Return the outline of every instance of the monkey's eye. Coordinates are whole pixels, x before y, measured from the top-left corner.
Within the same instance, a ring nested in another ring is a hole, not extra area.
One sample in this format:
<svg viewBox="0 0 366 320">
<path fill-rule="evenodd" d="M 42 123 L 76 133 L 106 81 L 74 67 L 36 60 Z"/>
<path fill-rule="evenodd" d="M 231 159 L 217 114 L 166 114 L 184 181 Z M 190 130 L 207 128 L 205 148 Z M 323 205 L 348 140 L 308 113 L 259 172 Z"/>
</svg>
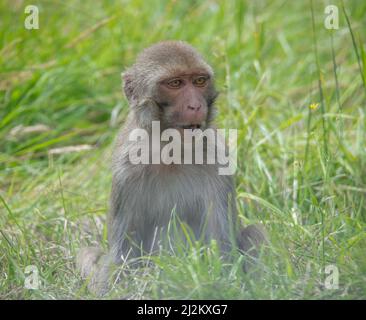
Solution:
<svg viewBox="0 0 366 320">
<path fill-rule="evenodd" d="M 181 87 L 181 86 L 183 83 L 183 81 L 179 79 L 172 79 L 174 80 L 170 80 L 167 84 L 169 87 L 173 88 L 177 88 Z"/>
<path fill-rule="evenodd" d="M 203 86 L 205 85 L 207 81 L 207 77 L 203 76 L 201 76 L 193 80 L 194 85 L 199 86 Z"/>
</svg>

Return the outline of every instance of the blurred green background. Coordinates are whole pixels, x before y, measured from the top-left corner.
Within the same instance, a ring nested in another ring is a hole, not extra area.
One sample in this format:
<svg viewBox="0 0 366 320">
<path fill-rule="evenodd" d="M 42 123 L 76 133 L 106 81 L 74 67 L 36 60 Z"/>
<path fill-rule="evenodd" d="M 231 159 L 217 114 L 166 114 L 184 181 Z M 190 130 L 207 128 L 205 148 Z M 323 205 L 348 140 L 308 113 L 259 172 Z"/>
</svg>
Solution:
<svg viewBox="0 0 366 320">
<path fill-rule="evenodd" d="M 191 248 L 191 252 L 174 255 L 163 254 L 154 258 L 154 265 L 126 273 L 117 294 L 130 298 L 298 299 L 366 299 L 366 125 L 365 114 L 366 92 L 366 1 L 238 1 L 156 1 L 32 1 L 10 0 L 0 2 L 0 299 L 20 299 L 90 298 L 74 266 L 75 252 L 86 244 L 106 246 L 105 220 L 111 183 L 110 156 L 113 140 L 129 109 L 121 90 L 121 72 L 132 63 L 139 51 L 157 41 L 169 39 L 185 40 L 197 48 L 214 67 L 220 96 L 217 102 L 219 128 L 238 128 L 237 203 L 244 223 L 261 222 L 267 227 L 271 242 L 271 251 L 260 264 L 262 274 L 259 278 L 240 272 L 241 257 L 232 263 L 222 261 L 215 248 Z M 39 8 L 39 29 L 29 31 L 24 27 L 25 7 L 31 3 Z M 25 269 L 29 264 L 38 267 L 41 284 L 38 290 L 24 289 Z M 324 27 L 325 7 L 330 4 L 338 6 L 339 29 L 329 31 Z M 335 265 L 339 272 L 339 284 L 329 288 L 326 268 Z"/>
</svg>

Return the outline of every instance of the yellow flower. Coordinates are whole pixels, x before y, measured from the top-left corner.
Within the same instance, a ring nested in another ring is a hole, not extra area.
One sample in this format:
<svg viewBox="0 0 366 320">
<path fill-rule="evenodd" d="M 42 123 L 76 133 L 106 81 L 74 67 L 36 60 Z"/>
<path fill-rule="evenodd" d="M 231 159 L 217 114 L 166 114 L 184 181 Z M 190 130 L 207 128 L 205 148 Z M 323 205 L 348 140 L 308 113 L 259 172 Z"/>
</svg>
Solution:
<svg viewBox="0 0 366 320">
<path fill-rule="evenodd" d="M 311 103 L 309 107 L 311 110 L 315 110 L 319 107 L 319 103 Z"/>
</svg>

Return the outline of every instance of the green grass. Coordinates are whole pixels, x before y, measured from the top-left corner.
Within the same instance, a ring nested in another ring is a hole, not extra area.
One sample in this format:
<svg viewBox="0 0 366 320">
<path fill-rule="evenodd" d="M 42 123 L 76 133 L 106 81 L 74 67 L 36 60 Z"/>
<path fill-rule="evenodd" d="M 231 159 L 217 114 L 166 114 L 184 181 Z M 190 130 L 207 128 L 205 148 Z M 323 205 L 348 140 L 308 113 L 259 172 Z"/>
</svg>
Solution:
<svg viewBox="0 0 366 320">
<path fill-rule="evenodd" d="M 141 49 L 159 40 L 172 39 L 186 40 L 199 49 L 215 68 L 220 96 L 217 103 L 219 114 L 217 122 L 221 128 L 238 128 L 237 204 L 244 223 L 262 222 L 268 231 L 272 243 L 259 265 L 259 275 L 241 273 L 241 257 L 237 256 L 230 262 L 221 259 L 215 246 L 201 247 L 193 243 L 188 251 L 177 250 L 174 255 L 164 253 L 152 258 L 154 264 L 141 268 L 124 270 L 117 294 L 130 298 L 300 299 L 366 299 L 366 86 L 366 49 L 365 45 L 366 3 L 361 1 L 333 1 L 339 7 L 339 30 L 324 29 L 324 8 L 329 1 L 115 1 L 9 1 L 0 3 L 0 299 L 26 299 L 91 298 L 75 269 L 74 258 L 79 248 L 88 244 L 106 244 L 105 220 L 111 183 L 110 156 L 113 140 L 129 109 L 121 91 L 121 71 L 131 64 Z M 30 3 L 40 8 L 40 30 L 24 29 L 24 6 Z M 37 266 L 43 283 L 39 290 L 24 289 L 25 268 L 29 265 Z M 324 271 L 329 264 L 339 269 L 339 289 L 327 289 L 324 284 L 327 276 Z M 93 150 L 49 156 L 50 149 L 81 144 L 93 145 Z M 48 125 L 49 131 L 23 135 L 13 133 L 15 126 Z M 320 105 L 314 109 L 308 107 L 313 103 Z"/>
</svg>

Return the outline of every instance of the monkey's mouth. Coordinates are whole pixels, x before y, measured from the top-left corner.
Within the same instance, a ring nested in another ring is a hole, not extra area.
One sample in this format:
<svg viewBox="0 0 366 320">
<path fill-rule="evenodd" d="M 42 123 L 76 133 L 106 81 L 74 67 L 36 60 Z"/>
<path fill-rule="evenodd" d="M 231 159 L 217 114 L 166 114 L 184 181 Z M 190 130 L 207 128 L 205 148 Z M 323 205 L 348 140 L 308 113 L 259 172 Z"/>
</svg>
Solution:
<svg viewBox="0 0 366 320">
<path fill-rule="evenodd" d="M 177 127 L 180 129 L 188 129 L 192 130 L 197 129 L 201 129 L 202 125 L 203 124 L 186 124 L 182 125 L 178 125 Z"/>
</svg>

